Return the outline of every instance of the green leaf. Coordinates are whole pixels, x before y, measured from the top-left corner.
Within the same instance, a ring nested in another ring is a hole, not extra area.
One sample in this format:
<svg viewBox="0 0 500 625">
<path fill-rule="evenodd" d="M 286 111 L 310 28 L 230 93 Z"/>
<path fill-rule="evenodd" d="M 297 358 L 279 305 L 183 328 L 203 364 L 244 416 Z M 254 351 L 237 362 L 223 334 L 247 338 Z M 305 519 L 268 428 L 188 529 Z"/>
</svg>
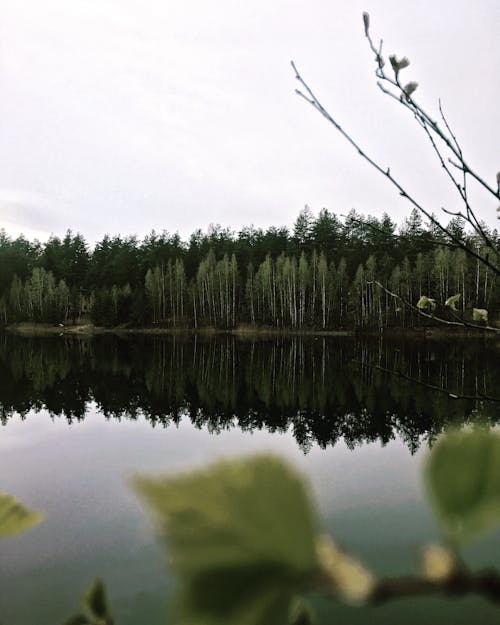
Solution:
<svg viewBox="0 0 500 625">
<path fill-rule="evenodd" d="M 451 538 L 459 542 L 465 542 L 494 529 L 500 527 L 500 434 L 481 430 L 474 431 L 458 431 L 450 433 L 441 438 L 433 449 L 426 465 L 425 475 L 428 492 L 438 518 L 443 528 Z"/>
<path fill-rule="evenodd" d="M 473 308 L 473 320 L 477 322 L 483 322 L 487 323 L 488 321 L 488 310 L 484 309 Z"/>
<path fill-rule="evenodd" d="M 292 599 L 288 621 L 289 625 L 314 625 L 315 622 L 314 613 L 309 602 L 298 596 Z"/>
<path fill-rule="evenodd" d="M 87 590 L 85 593 L 83 600 L 85 605 L 93 616 L 99 619 L 106 621 L 111 617 L 107 599 L 105 587 L 102 581 L 98 577 Z"/>
<path fill-rule="evenodd" d="M 291 596 L 304 589 L 319 567 L 315 547 L 316 521 L 305 485 L 292 469 L 273 456 L 260 455 L 249 459 L 219 462 L 208 468 L 176 477 L 156 478 L 135 478 L 134 485 L 136 490 L 152 509 L 163 535 L 168 541 L 169 560 L 180 581 L 178 604 L 179 625 L 257 625 L 262 623 L 287 624 Z"/>
<path fill-rule="evenodd" d="M 460 301 L 461 295 L 462 294 L 455 294 L 457 295 L 450 296 L 445 302 L 445 306 L 450 308 L 455 311 L 457 310 L 456 306 L 459 301 Z"/>
<path fill-rule="evenodd" d="M 0 537 L 9 537 L 14 536 L 27 530 L 41 521 L 43 517 L 41 514 L 30 511 L 13 497 L 6 494 L 0 493 Z"/>
<path fill-rule="evenodd" d="M 435 300 L 424 295 L 422 295 L 418 301 L 416 305 L 417 308 L 421 310 L 425 310 L 430 309 L 431 311 L 435 309 L 436 308 L 436 304 Z"/>
</svg>

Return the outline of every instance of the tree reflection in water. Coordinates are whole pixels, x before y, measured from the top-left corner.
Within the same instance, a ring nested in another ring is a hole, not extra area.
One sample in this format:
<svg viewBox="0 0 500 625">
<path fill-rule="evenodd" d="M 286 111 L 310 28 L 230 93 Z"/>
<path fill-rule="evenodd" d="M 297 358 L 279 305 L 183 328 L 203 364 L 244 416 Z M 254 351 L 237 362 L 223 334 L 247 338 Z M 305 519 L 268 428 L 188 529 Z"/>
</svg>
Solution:
<svg viewBox="0 0 500 625">
<path fill-rule="evenodd" d="M 292 431 L 300 447 L 306 452 L 313 443 L 323 447 L 335 444 L 340 437 L 350 446 L 377 440 L 383 443 L 400 436 L 413 454 L 424 441 L 433 441 L 446 425 L 477 421 L 497 422 L 499 404 L 484 398 L 494 395 L 500 371 L 500 364 L 494 346 L 472 342 L 364 341 L 352 338 L 298 337 L 246 340 L 234 336 L 96 337 L 24 338 L 5 335 L 0 337 L 0 420 L 5 425 L 14 414 L 25 415 L 31 410 L 47 409 L 52 416 L 64 417 L 70 422 L 84 419 L 89 405 L 94 402 L 105 418 L 145 418 L 153 425 L 167 426 L 187 418 L 198 427 L 206 426 L 213 434 L 233 426 L 246 430 Z"/>
</svg>

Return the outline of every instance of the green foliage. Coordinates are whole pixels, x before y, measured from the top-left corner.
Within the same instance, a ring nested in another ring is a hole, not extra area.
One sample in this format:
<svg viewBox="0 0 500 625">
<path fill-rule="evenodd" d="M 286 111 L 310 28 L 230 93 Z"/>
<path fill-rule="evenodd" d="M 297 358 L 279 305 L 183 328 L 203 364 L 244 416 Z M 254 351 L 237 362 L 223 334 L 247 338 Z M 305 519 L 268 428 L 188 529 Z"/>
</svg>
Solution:
<svg viewBox="0 0 500 625">
<path fill-rule="evenodd" d="M 457 307 L 456 306 L 460 300 L 461 296 L 461 294 L 457 294 L 447 298 L 445 302 L 445 306 L 450 308 L 455 311 L 457 311 Z"/>
<path fill-rule="evenodd" d="M 314 625 L 315 623 L 314 613 L 309 603 L 300 597 L 294 597 L 291 603 L 289 617 L 288 621 L 290 625 Z"/>
<path fill-rule="evenodd" d="M 473 308 L 473 320 L 477 322 L 482 322 L 487 323 L 488 321 L 488 311 L 485 309 Z"/>
<path fill-rule="evenodd" d="M 106 595 L 106 591 L 103 582 L 98 577 L 87 590 L 84 596 L 84 604 L 92 615 L 98 619 L 108 621 L 111 617 Z"/>
<path fill-rule="evenodd" d="M 20 503 L 13 497 L 6 494 L 0 493 L 0 538 L 14 536 L 27 530 L 40 522 L 43 518 L 41 514 L 30 511 Z"/>
<path fill-rule="evenodd" d="M 424 295 L 422 295 L 418 301 L 416 305 L 418 309 L 431 311 L 435 310 L 436 306 L 436 302 L 435 300 Z"/>
<path fill-rule="evenodd" d="M 65 620 L 63 625 L 113 625 L 113 618 L 110 610 L 105 587 L 102 581 L 97 577 L 86 591 L 83 597 L 83 601 L 85 612 L 76 614 L 71 616 Z"/>
<path fill-rule="evenodd" d="M 500 527 L 500 434 L 482 430 L 455 431 L 444 436 L 436 445 L 430 455 L 425 471 L 425 475 L 429 496 L 441 525 L 450 538 L 462 543 Z"/>
<path fill-rule="evenodd" d="M 244 460 L 218 462 L 209 469 L 169 478 L 135 478 L 135 489 L 151 508 L 168 544 L 170 561 L 179 578 L 181 587 L 178 600 L 179 624 L 222 625 L 226 624 L 253 625 L 264 623 L 287 624 L 291 597 L 305 588 L 319 567 L 315 545 L 316 521 L 304 483 L 285 463 L 271 456 L 264 455 Z"/>
<path fill-rule="evenodd" d="M 464 302 L 479 309 L 500 310 L 500 284 L 489 267 L 479 265 L 462 250 L 443 247 L 443 233 L 425 225 L 416 208 L 399 228 L 386 214 L 379 219 L 351 211 L 343 219 L 324 208 L 315 216 L 307 207 L 299 215 L 292 230 L 272 227 L 265 230 L 248 227 L 237 233 L 216 226 L 206 233 L 197 230 L 186 243 L 177 235 L 151 233 L 142 240 L 106 236 L 90 251 L 81 236 L 68 233 L 63 240 L 54 237 L 44 244 L 30 244 L 22 238 L 12 240 L 0 232 L 0 325 L 27 321 L 60 324 L 91 320 L 98 325 L 111 326 L 127 324 L 183 328 L 210 326 L 229 328 L 248 323 L 283 328 L 333 328 L 359 326 L 416 325 L 419 317 L 396 306 L 368 283 L 378 281 L 406 301 L 416 301 L 423 291 L 431 298 L 443 303 L 453 293 L 461 293 Z M 453 218 L 446 228 L 458 239 L 484 256 L 489 253 L 483 241 L 465 230 L 460 218 Z M 399 70 L 407 66 L 407 59 L 393 59 Z M 487 230 L 488 237 L 497 245 L 498 235 Z M 405 88 L 408 95 L 416 83 Z M 359 267 L 364 271 L 356 277 Z"/>
</svg>

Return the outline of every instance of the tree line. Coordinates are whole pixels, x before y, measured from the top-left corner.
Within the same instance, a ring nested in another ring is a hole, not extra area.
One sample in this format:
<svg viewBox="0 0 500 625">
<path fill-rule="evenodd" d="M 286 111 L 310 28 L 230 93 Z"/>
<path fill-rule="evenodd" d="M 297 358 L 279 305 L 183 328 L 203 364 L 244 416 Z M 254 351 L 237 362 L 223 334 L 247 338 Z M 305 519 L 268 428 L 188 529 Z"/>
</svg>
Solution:
<svg viewBox="0 0 500 625">
<path fill-rule="evenodd" d="M 443 303 L 451 296 L 460 294 L 458 310 L 466 319 L 475 307 L 488 310 L 490 320 L 495 319 L 500 305 L 500 289 L 494 273 L 486 266 L 449 241 L 432 223 L 427 227 L 416 209 L 399 227 L 386 215 L 379 219 L 352 211 L 343 219 L 325 208 L 315 217 L 307 206 L 299 214 L 292 229 L 272 227 L 265 230 L 250 226 L 237 233 L 214 225 L 205 233 L 198 229 L 185 242 L 176 234 L 152 232 L 141 241 L 136 237 L 106 236 L 91 249 L 82 236 L 68 231 L 63 238 L 53 236 L 45 243 L 29 241 L 22 236 L 12 240 L 4 231 L 0 231 L 0 318 L 2 325 L 24 321 L 68 324 L 85 318 L 105 327 L 126 324 L 137 326 L 233 328 L 242 324 L 289 329 L 324 329 L 397 326 L 411 326 L 422 322 L 416 312 L 403 303 L 415 304 L 422 295 Z M 459 218 L 453 218 L 447 226 L 454 236 L 482 254 L 488 254 L 484 242 L 476 233 L 467 230 Z M 500 240 L 497 230 L 490 230 L 487 235 L 497 246 Z"/>
</svg>

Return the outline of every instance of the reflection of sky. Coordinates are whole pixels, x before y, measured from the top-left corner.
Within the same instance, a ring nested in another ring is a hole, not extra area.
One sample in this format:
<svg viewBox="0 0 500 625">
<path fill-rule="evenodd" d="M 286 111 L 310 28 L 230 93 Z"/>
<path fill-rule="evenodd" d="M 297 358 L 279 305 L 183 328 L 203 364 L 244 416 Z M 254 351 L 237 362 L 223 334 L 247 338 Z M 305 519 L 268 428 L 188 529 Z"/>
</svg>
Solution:
<svg viewBox="0 0 500 625">
<path fill-rule="evenodd" d="M 364 497 L 370 497 L 372 476 L 374 482 L 384 474 L 387 490 L 383 496 L 388 501 L 404 496 L 417 497 L 417 489 L 398 489 L 399 481 L 412 482 L 417 474 L 420 454 L 412 459 L 405 444 L 395 441 L 383 448 L 378 442 L 351 451 L 341 441 L 333 449 L 321 450 L 315 445 L 306 456 L 299 448 L 291 432 L 284 435 L 256 430 L 252 433 L 243 433 L 238 428 L 215 435 L 208 434 L 206 428 L 197 429 L 186 418 L 177 429 L 173 424 L 167 428 L 154 427 L 141 418 L 137 421 L 126 419 L 121 422 L 106 419 L 91 408 L 84 421 L 70 425 L 62 418 L 51 419 L 44 412 L 28 414 L 24 421 L 14 417 L 0 431 L 0 459 L 6 465 L 2 472 L 2 480 L 13 480 L 12 488 L 29 487 L 34 496 L 39 495 L 38 482 L 49 488 L 48 477 L 66 473 L 66 479 L 92 483 L 84 476 L 107 474 L 112 469 L 114 487 L 125 476 L 136 471 L 169 472 L 181 470 L 208 462 L 215 458 L 267 450 L 284 455 L 310 475 L 313 485 L 320 493 L 323 501 L 335 483 L 335 508 L 349 506 L 354 488 Z M 8 456 L 23 456 L 23 473 L 19 474 L 17 461 L 9 470 Z M 399 465 L 399 472 L 386 474 L 395 461 Z M 77 466 L 85 470 L 76 471 Z"/>
<path fill-rule="evenodd" d="M 123 568 L 147 569 L 144 552 L 150 560 L 153 540 L 150 522 L 140 510 L 136 500 L 126 486 L 126 477 L 136 473 L 174 472 L 211 461 L 215 458 L 269 450 L 287 458 L 307 474 L 317 495 L 323 516 L 333 522 L 339 516 L 339 531 L 346 531 L 342 521 L 362 505 L 367 510 L 412 505 L 420 498 L 416 475 L 418 460 L 411 456 L 403 444 L 395 442 L 383 448 L 377 443 L 350 451 L 341 442 L 333 449 L 321 450 L 315 447 L 306 456 L 301 452 L 291 434 L 243 433 L 237 429 L 212 435 L 186 421 L 178 427 L 154 428 L 143 420 L 106 421 L 103 416 L 91 409 L 84 422 L 70 425 L 63 419 L 51 420 L 45 412 L 30 413 L 24 421 L 14 416 L 0 431 L 0 471 L 2 489 L 13 493 L 32 508 L 46 512 L 46 520 L 34 530 L 1 546 L 0 587 L 22 584 L 33 592 L 33 605 L 38 601 L 41 588 L 52 579 L 57 580 L 63 571 L 69 571 L 77 583 L 85 584 L 84 573 L 91 577 L 102 570 L 119 594 L 130 581 Z M 158 584 L 158 571 L 162 564 L 158 558 L 145 575 L 143 591 Z M 20 597 L 14 593 L 8 600 L 7 614 L 16 612 Z M 398 472 L 390 470 L 395 462 L 398 466 Z M 44 581 L 37 587 L 41 575 Z"/>
<path fill-rule="evenodd" d="M 120 625 L 140 625 L 148 613 L 147 625 L 163 625 L 162 606 L 170 580 L 164 572 L 163 557 L 155 545 L 151 524 L 126 486 L 127 477 L 137 472 L 146 473 L 176 472 L 217 458 L 269 450 L 286 458 L 306 474 L 313 488 L 325 525 L 342 545 L 350 547 L 370 565 L 391 572 L 412 570 L 417 546 L 430 539 L 436 540 L 436 530 L 422 501 L 419 471 L 424 449 L 412 457 L 404 444 L 396 440 L 383 447 L 377 442 L 349 450 L 342 442 L 323 451 L 316 446 L 305 456 L 290 433 L 282 434 L 259 431 L 244 433 L 237 429 L 214 435 L 183 420 L 179 427 L 153 428 L 144 420 L 107 420 L 91 407 L 84 422 L 69 425 L 65 419 L 51 419 L 45 412 L 29 413 L 24 421 L 14 416 L 0 431 L 0 488 L 13 493 L 30 507 L 46 512 L 46 521 L 28 533 L 0 544 L 0 604 L 6 625 L 53 625 L 76 610 L 82 590 L 97 573 L 107 580 Z M 457 606 L 433 603 L 430 607 L 420 601 L 419 610 L 408 612 L 408 604 L 360 612 L 338 607 L 336 612 L 350 623 L 399 624 L 404 613 L 404 623 L 419 625 L 440 605 L 444 610 L 438 622 L 465 625 L 477 611 L 476 603 L 467 611 L 460 602 Z M 482 623 L 494 623 L 497 614 L 481 603 Z M 482 560 L 489 561 L 491 551 L 485 550 Z"/>
</svg>

